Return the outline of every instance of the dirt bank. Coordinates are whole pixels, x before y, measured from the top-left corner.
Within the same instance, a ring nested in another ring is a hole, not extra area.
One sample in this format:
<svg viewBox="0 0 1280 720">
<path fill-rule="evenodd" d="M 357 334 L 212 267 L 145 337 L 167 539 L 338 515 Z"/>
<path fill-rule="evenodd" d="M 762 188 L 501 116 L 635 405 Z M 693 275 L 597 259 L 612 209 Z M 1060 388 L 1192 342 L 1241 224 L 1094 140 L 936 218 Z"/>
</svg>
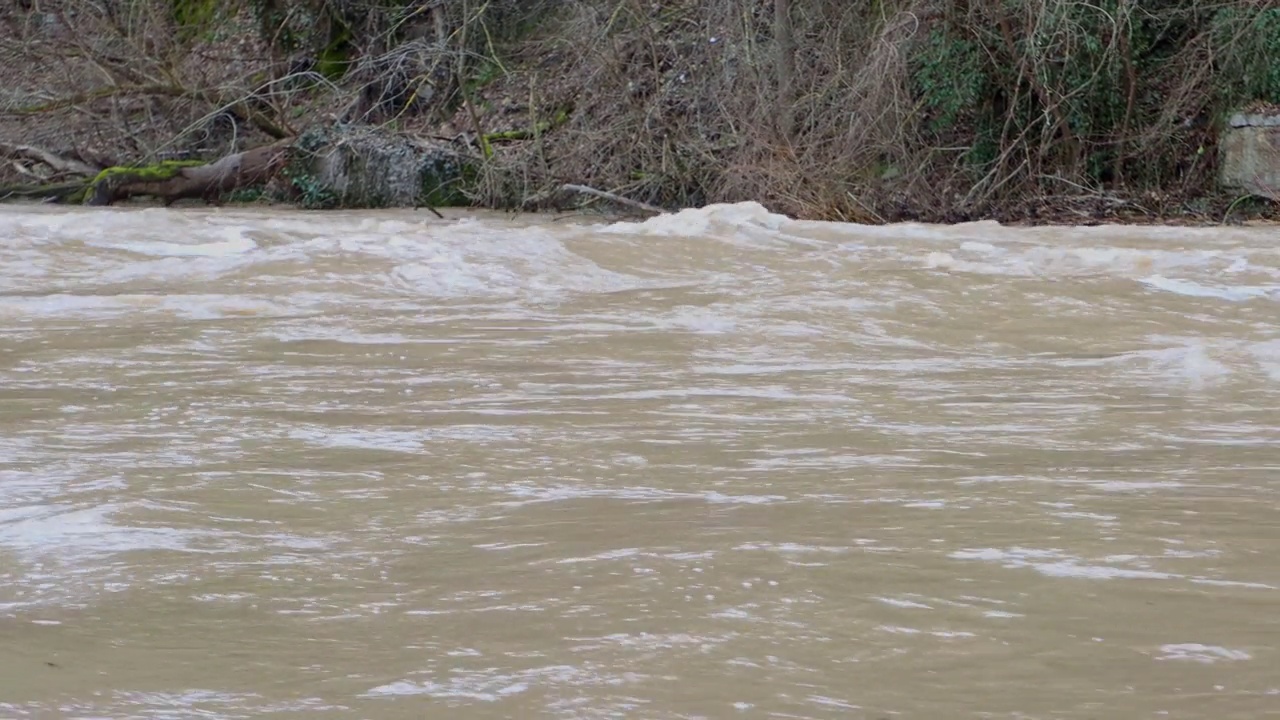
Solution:
<svg viewBox="0 0 1280 720">
<path fill-rule="evenodd" d="M 562 0 L 417 3 L 332 0 L 146 0 L 98 6 L 67 0 L 20 0 L 0 10 L 0 61 L 17 70 L 0 95 L 0 185 L 11 196 L 40 197 L 40 189 L 90 179 L 106 168 L 209 162 L 312 134 L 334 139 L 309 153 L 340 153 L 344 137 L 379 138 L 371 148 L 414 148 L 380 156 L 378 173 L 358 166 L 363 154 L 347 152 L 343 174 L 281 162 L 283 177 L 214 182 L 218 201 L 273 200 L 324 206 L 429 202 L 526 209 L 597 204 L 633 212 L 753 199 L 791 216 L 865 222 L 994 220 L 1037 223 L 1159 222 L 1217 223 L 1278 216 L 1275 200 L 1217 186 L 1218 140 L 1229 112 L 1256 102 L 1280 102 L 1280 9 L 1253 2 L 1171 1 L 1149 11 L 1122 0 L 1095 6 L 1055 0 L 1023 0 L 995 5 L 946 0 L 752 0 Z M 412 158 L 413 173 L 385 167 L 392 156 Z M 82 190 L 62 192 L 63 200 L 87 197 Z"/>
</svg>

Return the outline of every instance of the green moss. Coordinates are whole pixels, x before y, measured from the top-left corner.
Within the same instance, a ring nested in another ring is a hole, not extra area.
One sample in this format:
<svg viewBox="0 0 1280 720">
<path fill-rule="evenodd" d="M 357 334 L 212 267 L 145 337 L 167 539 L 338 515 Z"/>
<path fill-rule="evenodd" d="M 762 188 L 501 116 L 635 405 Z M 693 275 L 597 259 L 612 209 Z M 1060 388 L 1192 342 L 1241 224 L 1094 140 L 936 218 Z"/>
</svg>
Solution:
<svg viewBox="0 0 1280 720">
<path fill-rule="evenodd" d="M 107 179 L 118 180 L 126 177 L 132 181 L 159 181 L 169 179 L 178 174 L 182 168 L 200 166 L 207 162 L 199 160 L 177 160 L 173 161 L 163 161 L 154 164 L 134 166 L 117 166 L 104 169 L 91 181 L 90 185 L 95 185 Z"/>
<path fill-rule="evenodd" d="M 67 198 L 70 203 L 88 203 L 99 188 L 105 185 L 126 182 L 155 182 L 170 179 L 179 173 L 182 168 L 205 165 L 205 161 L 195 160 L 175 160 L 135 166 L 115 166 L 104 169 L 96 176 L 79 192 Z"/>
<path fill-rule="evenodd" d="M 472 164 L 463 162 L 458 168 L 424 167 L 422 173 L 422 191 L 417 203 L 433 207 L 450 207 L 467 206 L 472 204 L 465 190 L 474 185 L 478 176 L 477 170 Z"/>
<path fill-rule="evenodd" d="M 206 25 L 212 21 L 218 14 L 219 2 L 215 0 L 171 0 L 172 17 L 181 27 L 198 27 Z"/>
<path fill-rule="evenodd" d="M 475 70 L 467 81 L 467 88 L 471 93 L 491 84 L 505 74 L 506 70 L 501 63 L 494 58 L 485 58 Z"/>
<path fill-rule="evenodd" d="M 486 156 L 492 153 L 489 144 L 497 142 L 524 140 L 534 138 L 544 134 L 566 123 L 569 117 L 569 108 L 561 108 L 556 111 L 550 119 L 536 123 L 533 128 L 527 128 L 487 134 L 482 137 L 482 147 L 486 152 Z"/>
<path fill-rule="evenodd" d="M 325 47 L 320 50 L 317 56 L 316 71 L 331 81 L 336 81 L 345 75 L 350 64 L 350 58 L 354 48 L 352 41 L 352 33 L 350 27 L 335 21 L 333 30 Z"/>
<path fill-rule="evenodd" d="M 221 9 L 222 3 L 217 0 L 170 0 L 171 15 L 178 28 L 179 37 L 186 42 L 203 34 L 207 35 L 212 32 L 221 16 Z"/>
</svg>

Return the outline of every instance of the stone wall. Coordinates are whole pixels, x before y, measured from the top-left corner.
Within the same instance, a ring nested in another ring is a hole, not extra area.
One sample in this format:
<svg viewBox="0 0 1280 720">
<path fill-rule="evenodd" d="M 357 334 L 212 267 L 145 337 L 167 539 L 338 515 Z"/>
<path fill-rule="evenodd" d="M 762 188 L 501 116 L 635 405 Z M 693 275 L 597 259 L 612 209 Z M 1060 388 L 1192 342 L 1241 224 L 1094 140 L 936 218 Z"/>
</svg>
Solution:
<svg viewBox="0 0 1280 720">
<path fill-rule="evenodd" d="M 1280 201 L 1280 109 L 1269 112 L 1241 113 L 1232 117 L 1221 141 L 1220 180 L 1223 186 L 1242 190 L 1254 194 Z"/>
</svg>

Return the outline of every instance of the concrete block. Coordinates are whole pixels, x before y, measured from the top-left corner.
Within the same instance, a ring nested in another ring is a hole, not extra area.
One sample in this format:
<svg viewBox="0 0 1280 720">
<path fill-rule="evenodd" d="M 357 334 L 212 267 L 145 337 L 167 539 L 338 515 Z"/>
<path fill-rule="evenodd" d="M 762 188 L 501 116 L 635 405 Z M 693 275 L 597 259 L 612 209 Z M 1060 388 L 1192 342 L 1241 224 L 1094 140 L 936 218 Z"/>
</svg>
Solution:
<svg viewBox="0 0 1280 720">
<path fill-rule="evenodd" d="M 1229 125 L 1220 141 L 1219 180 L 1224 187 L 1233 188 L 1280 200 L 1280 114 L 1240 114 L 1231 118 Z"/>
</svg>

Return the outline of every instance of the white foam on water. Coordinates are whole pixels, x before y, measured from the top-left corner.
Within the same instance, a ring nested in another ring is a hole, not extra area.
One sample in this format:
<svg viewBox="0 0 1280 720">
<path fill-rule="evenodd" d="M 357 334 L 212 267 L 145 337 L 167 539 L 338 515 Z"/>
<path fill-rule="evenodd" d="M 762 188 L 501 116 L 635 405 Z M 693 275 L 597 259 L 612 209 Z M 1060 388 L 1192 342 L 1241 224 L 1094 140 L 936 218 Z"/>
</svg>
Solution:
<svg viewBox="0 0 1280 720">
<path fill-rule="evenodd" d="M 841 710 L 860 710 L 863 706 L 856 705 L 845 700 L 819 695 L 810 695 L 806 700 L 811 703 L 825 707 L 835 708 Z"/>
<path fill-rule="evenodd" d="M 190 225 L 190 217 L 178 210 L 152 208 L 141 210 L 130 210 L 118 208 L 55 208 L 17 205 L 0 209 L 0 241 L 13 245 L 35 243 L 47 244 L 74 243 L 126 233 L 139 236 L 154 228 L 158 237 L 172 236 L 173 225 Z"/>
<path fill-rule="evenodd" d="M 1188 280 L 1171 279 L 1158 275 L 1140 278 L 1140 282 L 1151 288 L 1189 297 L 1221 299 L 1236 302 L 1241 302 L 1257 298 L 1280 300 L 1280 285 L 1253 286 L 1247 285 L 1226 286 L 1218 285 L 1210 285 Z"/>
<path fill-rule="evenodd" d="M 874 597 L 876 601 L 895 607 L 907 609 L 926 609 L 933 610 L 932 606 L 923 603 L 908 599 L 901 598 L 879 597 Z"/>
<path fill-rule="evenodd" d="M 282 327 L 274 328 L 263 334 L 279 342 L 326 341 L 355 345 L 396 345 L 435 344 L 432 340 L 415 338 L 399 333 L 362 332 L 345 328 L 310 325 L 306 327 Z"/>
<path fill-rule="evenodd" d="M 640 222 L 619 222 L 600 228 L 599 232 L 611 234 L 694 237 L 707 237 L 723 231 L 764 230 L 776 232 L 793 222 L 789 217 L 771 212 L 758 202 L 742 202 L 731 204 L 714 204 L 698 208 L 685 209 L 675 213 L 659 215 Z"/>
<path fill-rule="evenodd" d="M 946 639 L 967 638 L 977 637 L 974 633 L 966 631 L 924 631 L 917 628 L 903 626 L 881 625 L 876 627 L 876 629 L 887 633 L 912 636 L 923 635 Z"/>
<path fill-rule="evenodd" d="M 660 286 L 656 282 L 630 274 L 607 269 L 567 249 L 564 239 L 539 228 L 499 229 L 478 222 L 453 226 L 450 233 L 389 243 L 384 236 L 344 239 L 346 250 L 387 256 L 397 261 L 389 276 L 397 288 L 416 294 L 439 297 L 492 296 L 557 298 L 574 293 L 603 293 Z"/>
<path fill-rule="evenodd" d="M 646 632 L 630 633 L 620 632 L 602 636 L 580 638 L 576 637 L 566 638 L 576 643 L 572 648 L 574 652 L 580 652 L 614 648 L 644 652 L 683 647 L 696 647 L 707 648 L 723 643 L 730 638 L 735 637 L 736 633 L 728 633 L 716 636 L 695 635 L 686 633 L 656 633 Z"/>
<path fill-rule="evenodd" d="M 748 542 L 735 546 L 733 550 L 744 551 L 763 551 L 774 552 L 782 554 L 841 553 L 849 552 L 852 548 L 848 546 L 817 546 L 787 542 L 782 543 L 762 542 Z"/>
<path fill-rule="evenodd" d="M 990 548 L 957 550 L 948 555 L 951 559 L 996 562 L 1007 568 L 1031 568 L 1049 577 L 1091 579 L 1145 579 L 1166 580 L 1180 578 L 1180 575 L 1137 568 L 1129 568 L 1106 565 L 1085 564 L 1082 558 L 1071 556 L 1060 550 L 1015 547 L 1006 549 Z"/>
<path fill-rule="evenodd" d="M 695 500 L 717 505 L 764 505 L 789 501 L 785 495 L 770 495 L 725 494 L 715 490 L 696 492 L 682 492 L 649 487 L 611 487 L 562 485 L 558 486 L 539 486 L 511 485 L 503 489 L 508 494 L 514 496 L 517 500 L 501 501 L 497 504 L 506 507 L 518 507 L 534 504 L 572 500 L 602 498 L 651 502 L 675 500 Z"/>
<path fill-rule="evenodd" d="M 50 556 L 61 560 L 82 562 L 98 557 L 132 550 L 159 550 L 190 551 L 192 540 L 216 535 L 211 531 L 198 531 L 159 527 L 136 527 L 117 524 L 111 518 L 122 509 L 112 503 L 83 508 L 62 504 L 16 506 L 0 510 L 0 544 L 31 558 Z"/>
<path fill-rule="evenodd" d="M 1197 643 L 1163 644 L 1159 649 L 1163 654 L 1155 659 L 1160 660 L 1191 661 L 1205 664 L 1209 664 L 1226 661 L 1240 661 L 1252 659 L 1252 655 L 1246 651 Z"/>
<path fill-rule="evenodd" d="M 197 243 L 181 243 L 159 240 L 97 239 L 86 241 L 86 245 L 105 249 L 122 250 L 141 255 L 159 257 L 206 257 L 215 258 L 244 255 L 258 249 L 258 244 L 253 240 L 245 236 L 245 229 L 232 227 L 215 227 L 206 228 L 206 234 L 219 238 Z"/>
<path fill-rule="evenodd" d="M 141 313 L 160 313 L 181 318 L 201 320 L 259 316 L 279 316 L 294 313 L 296 309 L 268 300 L 234 295 L 126 294 L 112 295 L 87 295 L 57 294 L 29 297 L 0 297 L 0 318 L 104 319 Z"/>
<path fill-rule="evenodd" d="M 1280 383 L 1280 339 L 1252 343 L 1247 346 L 1246 350 L 1271 381 Z"/>
<path fill-rule="evenodd" d="M 1152 336 L 1145 339 L 1149 345 L 1164 346 L 1129 352 L 1107 362 L 1126 364 L 1138 362 L 1146 365 L 1151 376 L 1163 384 L 1197 388 L 1213 387 L 1227 380 L 1255 378 L 1275 382 L 1280 379 L 1280 340 L 1249 341 L 1212 338 Z"/>
<path fill-rule="evenodd" d="M 128 294 L 109 296 L 52 294 L 52 295 L 33 297 L 0 297 L 0 318 L 51 317 L 66 317 L 78 314 L 89 315 L 107 315 L 134 310 L 160 307 L 164 301 L 163 296 Z"/>
<path fill-rule="evenodd" d="M 299 427 L 289 430 L 288 435 L 291 439 L 302 440 L 311 444 L 331 448 L 350 448 L 409 453 L 423 453 L 424 445 L 432 435 L 429 431 L 355 428 L 341 429 L 324 429 L 313 427 Z"/>
<path fill-rule="evenodd" d="M 998 245 L 988 242 L 963 241 L 946 243 L 949 247 L 941 247 L 925 251 L 919 260 L 924 268 L 970 274 L 1016 277 L 1056 277 L 1067 278 L 1110 277 L 1131 278 L 1154 288 L 1198 296 L 1236 300 L 1275 295 L 1278 286 L 1254 286 L 1242 284 L 1215 287 L 1198 283 L 1194 280 L 1169 280 L 1162 273 L 1176 272 L 1209 274 L 1215 277 L 1239 273 L 1246 268 L 1265 274 L 1268 269 L 1249 263 L 1249 249 L 1218 250 L 1214 249 L 1081 246 L 1067 239 L 1058 239 L 1051 245 L 1027 245 L 1025 241 Z M 1243 283 L 1247 278 L 1235 278 Z"/>
<path fill-rule="evenodd" d="M 228 718 L 277 714 L 290 714 L 306 718 L 311 713 L 327 714 L 348 711 L 347 707 L 329 702 L 317 697 L 303 697 L 286 700 L 268 700 L 256 693 L 236 693 L 205 689 L 188 689 L 168 692 L 144 691 L 115 691 L 110 694 L 116 702 L 135 709 L 131 714 L 159 720 L 177 720 L 189 718 Z M 78 710 L 82 713 L 73 716 L 82 720 L 97 719 L 105 717 L 94 713 L 92 706 L 74 708 L 65 704 L 59 709 L 69 713 Z"/>
<path fill-rule="evenodd" d="M 1154 490 L 1166 490 L 1184 488 L 1186 484 L 1173 481 L 1133 481 L 1111 480 L 1101 480 L 1099 481 L 1083 481 L 1088 485 L 1097 489 L 1110 492 L 1136 492 Z"/>
<path fill-rule="evenodd" d="M 628 685 L 644 680 L 644 676 L 634 673 L 600 674 L 588 666 L 555 665 L 503 673 L 494 668 L 476 671 L 456 669 L 446 678 L 417 680 L 405 679 L 377 686 L 363 693 L 360 697 L 371 698 L 422 696 L 441 699 L 464 699 L 485 702 L 493 702 L 537 688 L 551 689 L 555 688 Z"/>
<path fill-rule="evenodd" d="M 737 329 L 739 325 L 738 321 L 724 312 L 718 312 L 705 308 L 678 308 L 670 313 L 654 319 L 654 324 L 660 328 L 671 330 L 682 330 L 702 334 L 721 334 L 730 333 Z"/>
<path fill-rule="evenodd" d="M 1012 547 L 1007 549 L 992 548 L 963 549 L 949 553 L 947 557 L 957 560 L 995 562 L 1005 568 L 1014 569 L 1028 568 L 1049 577 L 1060 578 L 1100 580 L 1126 579 L 1149 580 L 1179 580 L 1201 585 L 1233 587 L 1255 590 L 1276 590 L 1274 586 L 1264 583 L 1213 578 L 1152 570 L 1145 567 L 1149 561 L 1167 559 L 1161 556 L 1115 555 L 1100 558 L 1101 563 L 1089 563 L 1084 559 L 1057 549 L 1041 549 Z"/>
<path fill-rule="evenodd" d="M 1124 363 L 1141 362 L 1149 368 L 1149 372 L 1163 384 L 1174 385 L 1200 389 L 1228 380 L 1241 370 L 1247 370 L 1248 350 L 1238 343 L 1224 343 L 1189 337 L 1157 337 L 1148 338 L 1149 344 L 1166 346 L 1153 349 L 1134 351 L 1115 361 Z M 1224 362 L 1227 358 L 1233 362 Z"/>
<path fill-rule="evenodd" d="M 288 262 L 286 283 L 294 288 L 316 285 L 332 288 L 333 270 L 307 273 L 306 266 L 344 267 L 346 258 L 358 258 L 358 265 L 367 275 L 371 261 L 382 261 L 384 289 L 428 297 L 509 296 L 556 297 L 575 292 L 605 292 L 646 287 L 655 283 L 624 272 L 608 270 L 568 250 L 564 242 L 574 234 L 537 227 L 513 228 L 478 219 L 433 223 L 365 217 L 286 216 L 282 219 L 248 214 L 217 215 L 152 209 L 137 211 L 103 211 L 88 222 L 85 213 L 33 213 L 23 221 L 23 242 L 0 247 L 0 261 L 20 256 L 21 276 L 4 278 L 0 289 L 36 287 L 36 280 L 53 274 L 65 281 L 74 275 L 80 287 L 148 283 L 168 284 L 221 278 L 234 271 L 256 275 Z M 32 249 L 42 240 L 62 248 Z M 0 215 L 1 235 L 5 217 Z"/>
<path fill-rule="evenodd" d="M 656 236 L 685 242 L 723 242 L 803 258 L 815 249 L 837 270 L 842 264 L 868 262 L 867 251 L 900 266 L 1004 276 L 1073 276 L 1106 275 L 1130 277 L 1160 290 L 1233 300 L 1280 296 L 1280 287 L 1250 280 L 1274 272 L 1277 259 L 1243 242 L 1257 239 L 1250 233 L 1198 233 L 1185 229 L 1080 229 L 1037 241 L 1039 231 L 987 222 L 950 226 L 907 224 L 880 226 L 791 220 L 754 202 L 714 205 L 604 226 L 517 227 L 487 219 L 464 218 L 441 222 L 374 215 L 189 211 L 165 209 L 52 212 L 43 209 L 0 213 L 0 236 L 7 227 L 23 239 L 0 246 L 0 261 L 19 255 L 18 272 L 0 280 L 0 287 L 34 287 L 38 277 L 71 269 L 89 284 L 179 283 L 222 278 L 231 273 L 258 276 L 281 262 L 290 263 L 279 291 L 299 291 L 315 284 L 331 289 L 348 257 L 357 257 L 364 274 L 358 281 L 371 288 L 424 298 L 507 297 L 551 302 L 576 293 L 603 293 L 670 285 L 674 278 L 685 286 L 741 284 L 747 267 L 733 255 L 698 256 L 697 267 L 678 267 L 669 242 L 649 243 Z M 637 269 L 606 269 L 569 247 L 602 242 L 633 243 Z M 747 319 L 741 314 L 703 308 L 700 315 L 670 318 L 699 332 L 733 332 Z M 65 245 L 52 267 L 48 249 L 32 249 L 43 242 Z M 756 279 L 762 291 L 777 270 L 767 262 Z M 820 337 L 825 328 L 796 325 L 795 332 Z M 96 253 L 95 257 L 66 256 L 76 247 Z M 370 261 L 383 261 L 381 277 L 369 273 Z M 1142 247 L 1108 247 L 1101 242 L 1138 242 Z M 308 274 L 306 266 L 324 266 L 326 270 Z M 659 284 L 652 274 L 672 275 Z"/>
</svg>

